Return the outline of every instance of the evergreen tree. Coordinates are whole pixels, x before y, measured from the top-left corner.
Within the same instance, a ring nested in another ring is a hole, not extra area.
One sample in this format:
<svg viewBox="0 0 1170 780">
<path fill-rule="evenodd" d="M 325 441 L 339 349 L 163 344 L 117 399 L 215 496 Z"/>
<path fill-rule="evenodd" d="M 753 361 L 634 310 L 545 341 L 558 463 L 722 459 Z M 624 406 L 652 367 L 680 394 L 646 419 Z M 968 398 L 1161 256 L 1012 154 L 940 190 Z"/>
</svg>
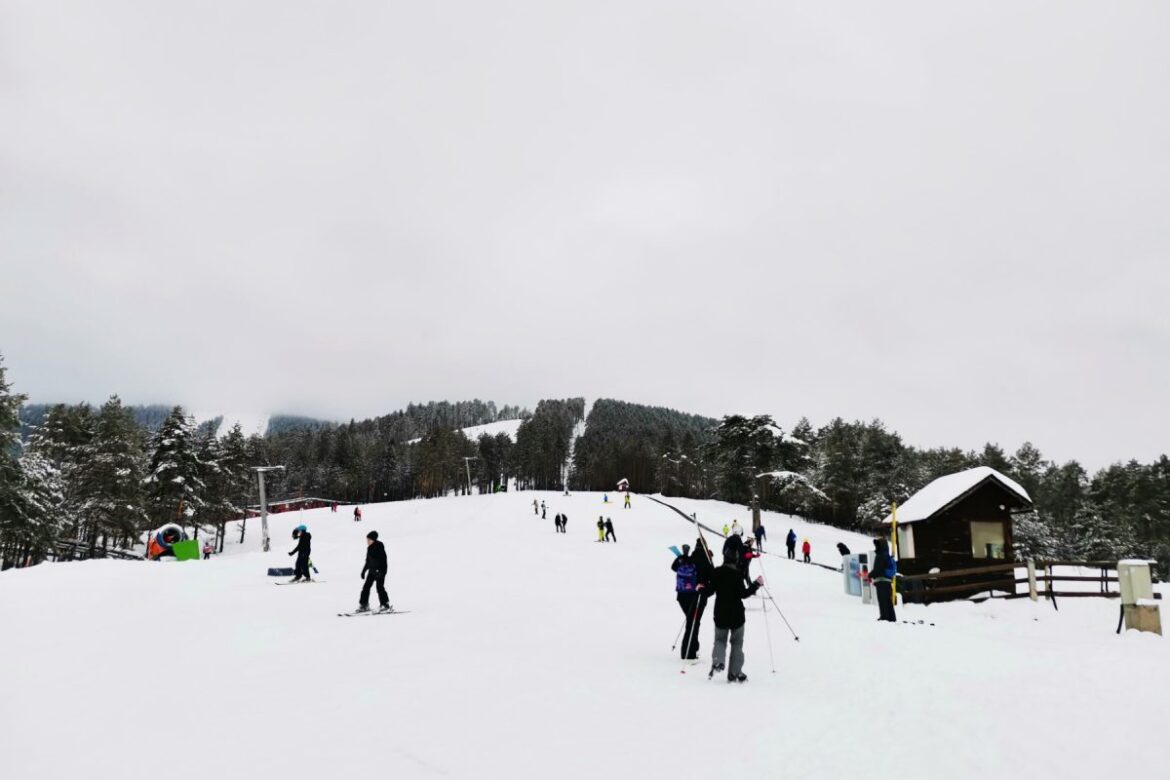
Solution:
<svg viewBox="0 0 1170 780">
<path fill-rule="evenodd" d="M 206 486 L 203 478 L 209 467 L 200 460 L 193 421 L 180 406 L 176 406 L 163 422 L 154 438 L 148 475 L 144 481 L 146 487 L 148 512 L 156 527 L 169 522 L 184 522 L 183 518 L 196 517 L 203 508 Z M 198 523 L 194 534 L 198 537 Z"/>
<path fill-rule="evenodd" d="M 104 404 L 96 417 L 93 438 L 83 449 L 83 458 L 73 477 L 75 494 L 82 523 L 82 535 L 90 544 L 91 550 L 95 549 L 100 538 L 107 544 L 112 537 L 115 541 L 128 542 L 140 532 L 148 528 L 148 518 L 145 510 L 143 488 L 145 457 L 142 435 L 130 412 L 115 394 Z"/>
</svg>

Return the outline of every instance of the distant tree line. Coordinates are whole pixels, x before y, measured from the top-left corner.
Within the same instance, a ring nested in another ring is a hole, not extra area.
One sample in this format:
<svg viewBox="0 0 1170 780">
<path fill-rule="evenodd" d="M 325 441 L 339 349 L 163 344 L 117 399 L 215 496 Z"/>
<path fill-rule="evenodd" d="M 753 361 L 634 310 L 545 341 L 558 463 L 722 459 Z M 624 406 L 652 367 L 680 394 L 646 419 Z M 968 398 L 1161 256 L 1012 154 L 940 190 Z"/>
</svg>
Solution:
<svg viewBox="0 0 1170 780">
<path fill-rule="evenodd" d="M 986 464 L 1017 480 L 1032 495 L 1036 512 L 1017 518 L 1016 537 L 1020 555 L 1086 560 L 1146 555 L 1170 563 L 1170 461 L 1117 463 L 1090 475 L 1078 462 L 1051 463 L 1030 443 L 1009 454 L 990 442 L 977 452 L 951 448 L 917 449 L 879 421 L 851 422 L 838 418 L 816 429 L 806 418 L 785 432 L 769 416 L 728 416 L 720 420 L 608 399 L 595 402 L 586 421 L 584 399 L 541 400 L 534 412 L 484 401 L 416 403 L 388 415 L 339 425 L 310 420 L 245 438 L 238 426 L 218 437 L 218 420 L 197 427 L 181 407 L 172 407 L 160 420 L 154 407 L 147 417 L 112 398 L 98 410 L 86 405 L 40 407 L 22 416 L 23 397 L 11 391 L 0 363 L 0 547 L 6 562 L 38 557 L 52 540 L 65 538 L 96 546 L 132 544 L 147 529 L 172 520 L 198 527 L 221 526 L 256 500 L 252 466 L 282 464 L 287 470 L 271 474 L 269 496 L 275 499 L 315 496 L 345 502 L 387 501 L 509 489 L 613 490 L 619 479 L 629 479 L 635 491 L 749 504 L 757 495 L 762 507 L 853 530 L 873 530 L 895 501 L 900 503 L 936 477 Z M 504 433 L 468 438 L 463 429 L 502 420 L 519 420 L 515 439 Z M 585 432 L 574 441 L 574 431 L 584 420 Z"/>
</svg>

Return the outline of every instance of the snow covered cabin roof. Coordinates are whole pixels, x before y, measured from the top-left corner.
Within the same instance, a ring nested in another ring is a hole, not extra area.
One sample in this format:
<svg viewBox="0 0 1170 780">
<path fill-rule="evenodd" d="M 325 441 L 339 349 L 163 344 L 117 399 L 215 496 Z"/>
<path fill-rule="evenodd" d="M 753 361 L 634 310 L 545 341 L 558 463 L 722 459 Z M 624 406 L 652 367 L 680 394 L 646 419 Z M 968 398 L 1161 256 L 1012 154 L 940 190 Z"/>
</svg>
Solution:
<svg viewBox="0 0 1170 780">
<path fill-rule="evenodd" d="M 905 504 L 897 508 L 897 517 L 899 524 L 916 522 L 928 519 L 970 493 L 985 482 L 990 480 L 998 483 L 1006 490 L 1030 505 L 1032 502 L 1026 490 L 1016 482 L 990 467 L 981 466 L 974 468 L 937 478 L 908 499 Z M 892 524 L 892 514 L 883 520 L 883 524 Z"/>
</svg>

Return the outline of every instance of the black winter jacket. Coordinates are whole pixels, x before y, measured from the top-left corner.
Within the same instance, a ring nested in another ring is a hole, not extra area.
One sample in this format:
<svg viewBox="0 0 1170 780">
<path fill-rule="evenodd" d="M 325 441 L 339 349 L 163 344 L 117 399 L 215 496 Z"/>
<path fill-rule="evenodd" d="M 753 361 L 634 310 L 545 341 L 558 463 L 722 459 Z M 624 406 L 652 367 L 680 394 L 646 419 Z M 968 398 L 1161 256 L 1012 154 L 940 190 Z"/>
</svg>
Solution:
<svg viewBox="0 0 1170 780">
<path fill-rule="evenodd" d="M 381 541 L 376 540 L 367 547 L 367 552 L 365 564 L 362 571 L 363 577 L 368 571 L 375 573 L 384 573 L 388 571 L 388 567 L 387 558 L 384 545 Z"/>
<path fill-rule="evenodd" d="M 306 531 L 300 533 L 297 546 L 290 554 L 295 553 L 300 557 L 309 557 L 311 550 L 311 534 Z"/>
<path fill-rule="evenodd" d="M 742 572 L 735 564 L 725 564 L 715 569 L 713 577 L 713 584 L 716 600 L 714 611 L 714 621 L 717 628 L 737 628 L 745 624 L 745 611 L 742 601 L 756 594 L 759 586 L 755 583 L 745 586 Z"/>
</svg>

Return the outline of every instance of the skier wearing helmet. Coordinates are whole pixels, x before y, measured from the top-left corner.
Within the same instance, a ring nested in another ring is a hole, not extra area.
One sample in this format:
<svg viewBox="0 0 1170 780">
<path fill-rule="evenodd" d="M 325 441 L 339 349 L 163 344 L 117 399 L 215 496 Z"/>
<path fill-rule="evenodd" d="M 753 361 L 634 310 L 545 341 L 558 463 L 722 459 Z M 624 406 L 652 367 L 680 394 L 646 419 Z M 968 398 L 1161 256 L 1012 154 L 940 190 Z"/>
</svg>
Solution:
<svg viewBox="0 0 1170 780">
<path fill-rule="evenodd" d="M 292 531 L 292 537 L 298 540 L 297 546 L 290 552 L 288 556 L 297 555 L 294 571 L 294 578 L 290 582 L 310 581 L 309 560 L 311 549 L 311 536 L 305 525 L 299 525 Z"/>
</svg>

